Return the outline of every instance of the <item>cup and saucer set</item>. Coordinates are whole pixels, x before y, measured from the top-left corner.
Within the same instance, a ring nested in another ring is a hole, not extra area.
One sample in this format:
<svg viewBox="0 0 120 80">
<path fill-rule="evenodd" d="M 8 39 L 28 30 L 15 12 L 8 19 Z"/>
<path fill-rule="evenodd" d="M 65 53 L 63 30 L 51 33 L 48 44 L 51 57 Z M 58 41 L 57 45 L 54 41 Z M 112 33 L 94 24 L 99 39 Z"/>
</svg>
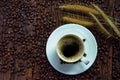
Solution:
<svg viewBox="0 0 120 80">
<path fill-rule="evenodd" d="M 47 58 L 49 62 L 53 68 L 61 73 L 68 75 L 76 75 L 84 72 L 90 68 L 94 62 L 96 58 L 97 54 L 97 44 L 96 40 L 94 36 L 88 29 L 83 26 L 76 24 L 66 24 L 64 25 L 63 25 L 54 30 L 49 37 L 46 44 L 46 52 Z"/>
</svg>

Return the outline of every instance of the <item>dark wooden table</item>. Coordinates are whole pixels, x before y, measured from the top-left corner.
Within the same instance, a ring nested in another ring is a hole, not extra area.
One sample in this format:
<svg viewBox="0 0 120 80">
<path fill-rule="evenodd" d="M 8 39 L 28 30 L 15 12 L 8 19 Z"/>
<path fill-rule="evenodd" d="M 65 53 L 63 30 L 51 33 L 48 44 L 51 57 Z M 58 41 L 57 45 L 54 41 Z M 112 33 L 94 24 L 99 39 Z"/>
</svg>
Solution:
<svg viewBox="0 0 120 80">
<path fill-rule="evenodd" d="M 62 11 L 58 9 L 58 6 L 64 4 L 79 4 L 83 3 L 88 4 L 91 2 L 96 4 L 103 9 L 106 13 L 107 14 L 115 19 L 116 18 L 120 20 L 120 0 L 0 0 L 0 80 L 120 80 L 120 62 L 118 62 L 118 53 L 117 53 L 120 49 L 120 41 L 114 39 L 105 41 L 101 35 L 96 29 L 92 28 L 90 29 L 93 34 L 94 34 L 98 44 L 98 53 L 96 61 L 94 63 L 91 68 L 83 73 L 78 75 L 72 76 L 65 75 L 58 72 L 50 65 L 47 59 L 46 54 L 45 47 L 46 49 L 46 42 L 49 36 L 52 32 L 54 30 L 59 26 L 65 24 L 61 19 L 61 17 L 66 14 L 63 11 Z M 70 14 L 71 13 L 67 13 L 67 15 L 75 16 L 74 15 L 74 13 Z"/>
</svg>

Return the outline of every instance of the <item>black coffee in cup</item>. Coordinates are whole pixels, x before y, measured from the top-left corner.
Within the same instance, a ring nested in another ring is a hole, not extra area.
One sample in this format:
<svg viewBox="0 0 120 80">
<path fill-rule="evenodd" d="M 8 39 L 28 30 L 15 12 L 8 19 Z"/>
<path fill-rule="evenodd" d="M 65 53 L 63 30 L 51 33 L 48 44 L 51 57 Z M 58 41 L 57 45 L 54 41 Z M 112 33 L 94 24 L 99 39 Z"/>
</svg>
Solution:
<svg viewBox="0 0 120 80">
<path fill-rule="evenodd" d="M 78 43 L 74 41 L 70 41 L 70 42 L 67 43 L 67 42 L 63 45 L 62 50 L 64 56 L 66 57 L 70 57 L 76 55 L 79 50 L 79 44 Z"/>
</svg>

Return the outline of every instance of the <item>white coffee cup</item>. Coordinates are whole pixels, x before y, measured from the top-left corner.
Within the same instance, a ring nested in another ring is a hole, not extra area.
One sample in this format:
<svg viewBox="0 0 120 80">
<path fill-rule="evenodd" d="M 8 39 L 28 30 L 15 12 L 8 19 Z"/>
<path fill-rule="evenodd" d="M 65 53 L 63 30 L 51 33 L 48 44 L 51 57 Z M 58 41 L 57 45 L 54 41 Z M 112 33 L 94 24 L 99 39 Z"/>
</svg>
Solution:
<svg viewBox="0 0 120 80">
<path fill-rule="evenodd" d="M 89 62 L 86 58 L 86 57 L 83 56 L 85 52 L 84 51 L 84 44 L 83 40 L 79 37 L 73 34 L 68 34 L 66 35 L 65 35 L 58 41 L 56 49 L 58 55 L 61 60 L 67 63 L 72 63 L 76 62 L 80 60 L 87 65 Z"/>
</svg>

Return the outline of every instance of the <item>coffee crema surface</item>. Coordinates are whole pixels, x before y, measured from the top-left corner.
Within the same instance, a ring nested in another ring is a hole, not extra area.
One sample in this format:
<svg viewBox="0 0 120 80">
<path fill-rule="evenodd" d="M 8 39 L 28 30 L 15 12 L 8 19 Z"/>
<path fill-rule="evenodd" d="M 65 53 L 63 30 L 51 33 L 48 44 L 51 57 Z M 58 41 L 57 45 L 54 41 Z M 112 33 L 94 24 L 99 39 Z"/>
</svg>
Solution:
<svg viewBox="0 0 120 80">
<path fill-rule="evenodd" d="M 65 42 L 65 43 L 62 48 L 63 55 L 66 57 L 70 57 L 75 55 L 75 53 L 76 55 L 79 50 L 79 46 L 80 47 L 78 43 L 74 41 L 68 41 L 70 42 Z"/>
</svg>

